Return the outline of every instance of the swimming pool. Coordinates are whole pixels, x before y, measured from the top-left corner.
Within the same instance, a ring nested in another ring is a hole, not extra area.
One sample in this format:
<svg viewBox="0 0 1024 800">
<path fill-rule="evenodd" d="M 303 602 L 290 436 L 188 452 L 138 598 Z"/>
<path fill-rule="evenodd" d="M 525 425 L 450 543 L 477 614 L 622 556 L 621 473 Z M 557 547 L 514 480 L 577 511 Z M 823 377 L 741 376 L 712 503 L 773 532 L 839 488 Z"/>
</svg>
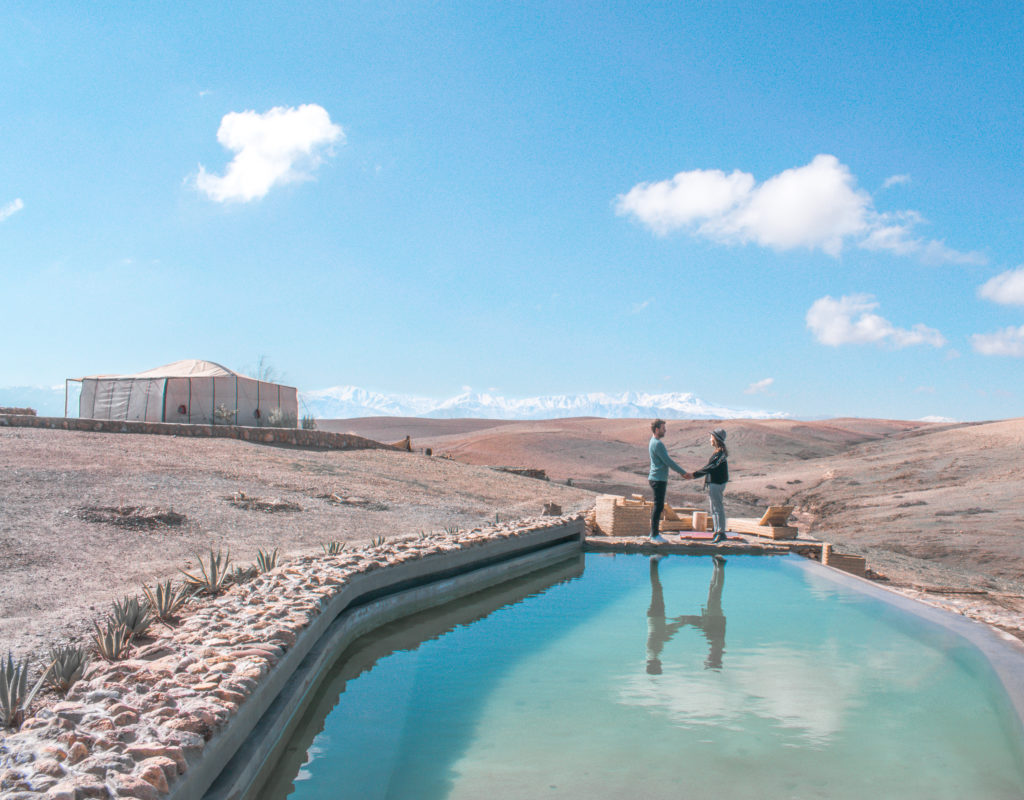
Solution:
<svg viewBox="0 0 1024 800">
<path fill-rule="evenodd" d="M 264 798 L 432 798 L 637 797 L 1019 798 L 1024 795 L 1024 767 L 1017 719 L 986 658 L 961 637 L 842 584 L 797 557 L 589 555 L 379 629 L 343 652 L 314 694 L 301 724 L 260 795 Z"/>
</svg>

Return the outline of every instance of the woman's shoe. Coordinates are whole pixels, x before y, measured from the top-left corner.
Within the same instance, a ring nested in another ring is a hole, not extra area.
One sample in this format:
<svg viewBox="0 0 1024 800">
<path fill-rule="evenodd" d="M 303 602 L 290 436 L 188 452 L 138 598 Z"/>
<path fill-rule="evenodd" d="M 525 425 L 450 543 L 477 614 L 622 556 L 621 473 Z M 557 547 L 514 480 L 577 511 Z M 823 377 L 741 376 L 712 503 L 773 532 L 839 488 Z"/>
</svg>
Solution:
<svg viewBox="0 0 1024 800">
<path fill-rule="evenodd" d="M 717 544 L 726 541 L 728 537 L 724 533 L 718 532 L 720 533 L 715 533 L 711 541 L 711 543 Z"/>
</svg>

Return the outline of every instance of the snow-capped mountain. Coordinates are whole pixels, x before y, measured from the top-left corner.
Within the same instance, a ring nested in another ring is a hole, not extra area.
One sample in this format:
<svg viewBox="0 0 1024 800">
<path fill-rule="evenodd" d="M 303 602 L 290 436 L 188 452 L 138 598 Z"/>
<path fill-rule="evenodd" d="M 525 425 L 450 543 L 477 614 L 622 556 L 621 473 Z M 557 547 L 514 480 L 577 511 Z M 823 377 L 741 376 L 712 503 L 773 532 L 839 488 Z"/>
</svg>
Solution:
<svg viewBox="0 0 1024 800">
<path fill-rule="evenodd" d="M 387 394 L 350 386 L 342 386 L 300 393 L 300 414 L 329 419 L 375 416 L 412 416 L 436 418 L 473 418 L 530 420 L 588 416 L 611 418 L 726 419 L 742 418 L 755 419 L 789 418 L 789 414 L 748 409 L 736 409 L 707 403 L 691 393 L 589 393 L 513 399 L 487 393 L 465 392 L 443 400 L 412 395 Z M 0 406 L 33 407 L 42 416 L 64 416 L 64 386 L 52 387 L 0 387 Z M 73 383 L 69 406 L 70 416 L 78 416 L 78 386 Z"/>
<path fill-rule="evenodd" d="M 324 419 L 333 419 L 372 416 L 413 416 L 437 418 L 542 419 L 589 416 L 612 418 L 637 418 L 660 417 L 668 419 L 760 419 L 789 418 L 789 414 L 746 409 L 734 409 L 707 403 L 690 393 L 666 393 L 658 394 L 627 392 L 615 394 L 595 393 L 544 396 L 520 399 L 512 399 L 485 393 L 466 392 L 444 400 L 407 395 L 390 395 L 349 386 L 343 386 L 308 392 L 300 392 L 300 412 Z"/>
</svg>

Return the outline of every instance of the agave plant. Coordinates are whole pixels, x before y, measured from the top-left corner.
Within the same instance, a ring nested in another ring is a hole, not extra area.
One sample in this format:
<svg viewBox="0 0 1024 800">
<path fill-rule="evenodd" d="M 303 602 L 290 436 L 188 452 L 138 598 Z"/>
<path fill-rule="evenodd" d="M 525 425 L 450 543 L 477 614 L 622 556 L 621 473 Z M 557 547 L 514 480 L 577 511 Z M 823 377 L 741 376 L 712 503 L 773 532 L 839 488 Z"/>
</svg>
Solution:
<svg viewBox="0 0 1024 800">
<path fill-rule="evenodd" d="M 44 675 L 46 684 L 55 691 L 63 695 L 82 677 L 89 662 L 88 650 L 84 647 L 73 645 L 63 645 L 50 648 L 51 665 Z"/>
<path fill-rule="evenodd" d="M 248 567 L 237 566 L 233 567 L 225 581 L 226 584 L 240 585 L 249 581 L 256 577 L 259 573 L 259 569 L 255 564 Z"/>
<path fill-rule="evenodd" d="M 444 532 L 449 535 L 453 535 L 460 532 L 461 529 L 456 526 L 447 526 L 444 528 Z"/>
<path fill-rule="evenodd" d="M 230 558 L 230 551 L 226 556 L 218 549 L 215 553 L 211 548 L 209 556 L 209 567 L 205 564 L 199 555 L 195 554 L 200 570 L 199 574 L 194 574 L 181 570 L 189 586 L 200 592 L 215 596 L 225 589 L 228 582 Z"/>
<path fill-rule="evenodd" d="M 322 545 L 322 550 L 326 556 L 335 556 L 340 554 L 346 549 L 346 543 L 339 541 L 331 541 Z"/>
<path fill-rule="evenodd" d="M 153 615 L 158 619 L 166 624 L 175 619 L 178 612 L 191 595 L 186 585 L 175 586 L 169 579 L 162 583 L 156 583 L 154 590 L 144 585 L 143 592 Z"/>
<path fill-rule="evenodd" d="M 107 661 L 116 661 L 126 658 L 131 647 L 132 633 L 124 626 L 109 618 L 104 630 L 94 621 L 95 634 L 93 638 L 98 654 Z"/>
<path fill-rule="evenodd" d="M 379 548 L 383 546 L 387 541 L 386 536 L 378 536 L 371 539 L 371 547 L 375 548 Z"/>
<path fill-rule="evenodd" d="M 123 626 L 130 631 L 133 637 L 141 637 L 145 635 L 153 620 L 150 610 L 150 606 L 147 600 L 139 601 L 138 597 L 125 597 L 121 602 L 114 601 L 112 619 L 118 624 Z"/>
<path fill-rule="evenodd" d="M 7 661 L 0 659 L 0 727 L 18 727 L 36 694 L 42 685 L 49 669 L 44 673 L 31 691 L 26 694 L 28 683 L 28 671 L 29 663 L 27 658 L 15 663 L 12 655 L 9 651 Z"/>
<path fill-rule="evenodd" d="M 259 549 L 257 553 L 256 564 L 259 573 L 265 573 L 275 568 L 277 564 L 278 554 L 277 547 L 271 552 L 269 552 Z"/>
</svg>

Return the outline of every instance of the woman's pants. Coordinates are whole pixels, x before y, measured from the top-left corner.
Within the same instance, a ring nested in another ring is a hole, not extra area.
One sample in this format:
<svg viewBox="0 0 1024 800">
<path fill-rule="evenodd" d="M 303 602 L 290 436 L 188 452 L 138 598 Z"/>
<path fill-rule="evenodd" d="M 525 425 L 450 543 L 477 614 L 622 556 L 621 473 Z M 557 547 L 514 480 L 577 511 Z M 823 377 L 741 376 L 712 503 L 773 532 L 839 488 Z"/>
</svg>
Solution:
<svg viewBox="0 0 1024 800">
<path fill-rule="evenodd" d="M 650 535 L 653 536 L 659 534 L 660 524 L 660 519 L 663 512 L 667 487 L 667 481 L 663 481 L 649 480 L 653 495 L 654 506 L 652 510 L 650 529 Z"/>
<path fill-rule="evenodd" d="M 709 483 L 707 487 L 708 491 L 709 505 L 713 523 L 714 534 L 724 533 L 726 528 L 726 518 L 724 510 L 723 495 L 726 484 L 719 484 Z"/>
</svg>

